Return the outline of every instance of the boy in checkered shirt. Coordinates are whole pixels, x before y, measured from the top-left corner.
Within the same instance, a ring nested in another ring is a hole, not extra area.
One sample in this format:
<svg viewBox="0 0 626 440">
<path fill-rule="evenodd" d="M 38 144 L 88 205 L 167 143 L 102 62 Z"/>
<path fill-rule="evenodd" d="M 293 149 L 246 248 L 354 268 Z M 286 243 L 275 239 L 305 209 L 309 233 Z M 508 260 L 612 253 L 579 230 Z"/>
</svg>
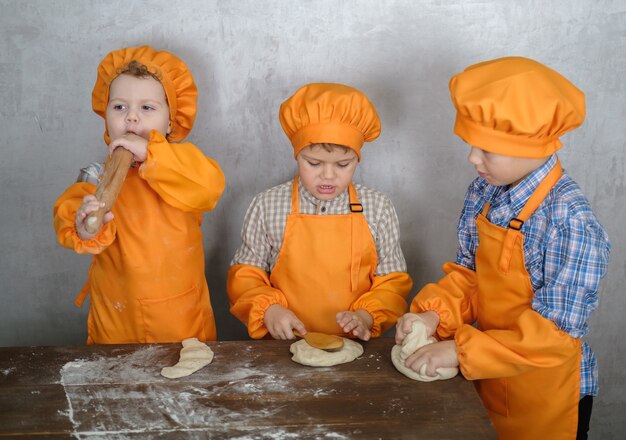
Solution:
<svg viewBox="0 0 626 440">
<path fill-rule="evenodd" d="M 354 88 L 339 84 L 316 84 L 305 85 L 281 105 L 280 122 L 292 144 L 299 172 L 294 179 L 256 195 L 245 217 L 242 233 L 242 243 L 232 261 L 227 283 L 232 313 L 246 325 L 251 338 L 294 339 L 294 330 L 303 335 L 310 331 L 355 337 L 364 340 L 379 336 L 395 324 L 397 319 L 406 309 L 406 299 L 412 284 L 400 246 L 398 218 L 391 202 L 384 194 L 351 182 L 360 157 L 362 144 L 373 140 L 380 134 L 380 121 L 374 107 L 365 95 Z"/>
</svg>

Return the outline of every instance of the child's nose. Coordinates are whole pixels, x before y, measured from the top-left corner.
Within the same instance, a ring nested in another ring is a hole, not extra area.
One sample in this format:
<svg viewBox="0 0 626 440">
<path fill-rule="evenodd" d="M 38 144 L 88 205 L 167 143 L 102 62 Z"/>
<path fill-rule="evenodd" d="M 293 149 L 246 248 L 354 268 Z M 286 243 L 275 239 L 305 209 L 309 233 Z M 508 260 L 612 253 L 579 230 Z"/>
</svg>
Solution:
<svg viewBox="0 0 626 440">
<path fill-rule="evenodd" d="M 133 110 L 129 110 L 126 115 L 126 121 L 129 122 L 137 122 L 138 118 L 137 113 Z"/>
<path fill-rule="evenodd" d="M 468 157 L 468 161 L 473 165 L 478 165 L 481 161 L 481 150 L 475 147 L 471 147 L 470 153 L 469 153 Z"/>
<path fill-rule="evenodd" d="M 334 177 L 334 171 L 332 166 L 326 165 L 322 167 L 322 177 L 329 179 Z"/>
</svg>

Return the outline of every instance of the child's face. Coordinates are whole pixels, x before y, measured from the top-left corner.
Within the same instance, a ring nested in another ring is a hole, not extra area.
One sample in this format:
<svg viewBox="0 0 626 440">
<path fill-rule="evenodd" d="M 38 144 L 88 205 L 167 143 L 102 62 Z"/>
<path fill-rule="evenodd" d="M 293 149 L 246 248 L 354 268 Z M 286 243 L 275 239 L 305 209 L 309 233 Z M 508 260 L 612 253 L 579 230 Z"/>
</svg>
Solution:
<svg viewBox="0 0 626 440">
<path fill-rule="evenodd" d="M 521 158 L 497 154 L 485 151 L 476 147 L 472 147 L 467 160 L 474 166 L 480 177 L 484 178 L 490 185 L 499 186 L 507 185 L 514 186 L 547 161 L 549 157 L 543 158 Z"/>
<path fill-rule="evenodd" d="M 106 123 L 111 140 L 115 140 L 128 133 L 133 133 L 148 140 L 150 130 L 156 130 L 165 136 L 170 133 L 171 127 L 169 116 L 169 108 L 164 90 L 160 82 L 151 77 L 137 77 L 126 74 L 121 74 L 110 84 L 109 100 L 106 112 Z"/>
<path fill-rule="evenodd" d="M 296 159 L 297 160 L 299 177 L 304 187 L 315 197 L 320 200 L 331 200 L 338 196 L 349 186 L 358 163 L 357 156 L 354 150 L 336 147 L 329 151 L 318 145 L 312 145 L 301 150 Z"/>
</svg>

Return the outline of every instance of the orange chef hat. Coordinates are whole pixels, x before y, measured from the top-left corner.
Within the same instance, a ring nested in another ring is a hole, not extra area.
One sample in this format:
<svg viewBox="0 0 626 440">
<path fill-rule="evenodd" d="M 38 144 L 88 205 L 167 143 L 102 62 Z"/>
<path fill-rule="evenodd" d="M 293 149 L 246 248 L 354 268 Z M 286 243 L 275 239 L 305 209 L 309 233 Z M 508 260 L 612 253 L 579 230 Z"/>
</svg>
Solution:
<svg viewBox="0 0 626 440">
<path fill-rule="evenodd" d="M 516 157 L 535 158 L 547 157 L 562 147 L 559 136 L 581 125 L 585 117 L 585 94 L 557 72 L 531 59 L 519 57 L 506 57 L 473 65 L 451 78 L 449 85 L 452 100 L 457 111 L 454 132 L 470 145 L 495 153 Z"/>
<path fill-rule="evenodd" d="M 280 106 L 279 117 L 282 128 L 291 142 L 294 149 L 295 158 L 303 148 L 315 143 L 332 143 L 345 146 L 354 150 L 360 161 L 360 150 L 364 142 L 370 142 L 379 136 L 381 129 L 381 123 L 375 108 L 366 95 L 351 87 L 339 84 L 325 83 L 314 83 L 303 86 Z"/>
<path fill-rule="evenodd" d="M 172 131 L 167 138 L 173 142 L 181 141 L 192 129 L 196 114 L 197 89 L 191 73 L 183 62 L 173 54 L 165 51 L 157 51 L 149 46 L 125 48 L 110 52 L 101 62 L 97 71 L 97 79 L 92 94 L 92 107 L 94 112 L 105 118 L 106 110 L 108 103 L 110 85 L 124 67 L 133 60 L 145 65 L 150 73 L 158 77 L 165 91 L 169 107 L 170 119 Z M 110 140 L 107 129 L 104 135 L 105 141 L 109 144 Z"/>
</svg>

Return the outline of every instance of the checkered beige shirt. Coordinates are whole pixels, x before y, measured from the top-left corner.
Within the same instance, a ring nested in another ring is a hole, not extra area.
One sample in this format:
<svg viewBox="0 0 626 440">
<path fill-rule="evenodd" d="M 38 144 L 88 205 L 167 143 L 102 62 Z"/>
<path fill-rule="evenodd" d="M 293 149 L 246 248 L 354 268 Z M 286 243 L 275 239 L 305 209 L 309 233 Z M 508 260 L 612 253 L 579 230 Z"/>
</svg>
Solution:
<svg viewBox="0 0 626 440">
<path fill-rule="evenodd" d="M 268 272 L 272 271 L 281 249 L 287 216 L 291 211 L 292 180 L 259 193 L 253 200 L 246 214 L 242 230 L 242 242 L 230 265 L 244 264 L 256 266 Z M 389 198 L 380 192 L 355 184 L 355 188 L 376 247 L 379 262 L 374 275 L 381 276 L 394 272 L 407 272 L 406 263 L 400 246 L 399 235 L 399 224 L 396 212 Z M 349 199 L 347 190 L 333 200 L 321 201 L 312 196 L 299 181 L 299 197 L 300 213 L 305 214 L 332 215 L 349 213 Z"/>
</svg>

